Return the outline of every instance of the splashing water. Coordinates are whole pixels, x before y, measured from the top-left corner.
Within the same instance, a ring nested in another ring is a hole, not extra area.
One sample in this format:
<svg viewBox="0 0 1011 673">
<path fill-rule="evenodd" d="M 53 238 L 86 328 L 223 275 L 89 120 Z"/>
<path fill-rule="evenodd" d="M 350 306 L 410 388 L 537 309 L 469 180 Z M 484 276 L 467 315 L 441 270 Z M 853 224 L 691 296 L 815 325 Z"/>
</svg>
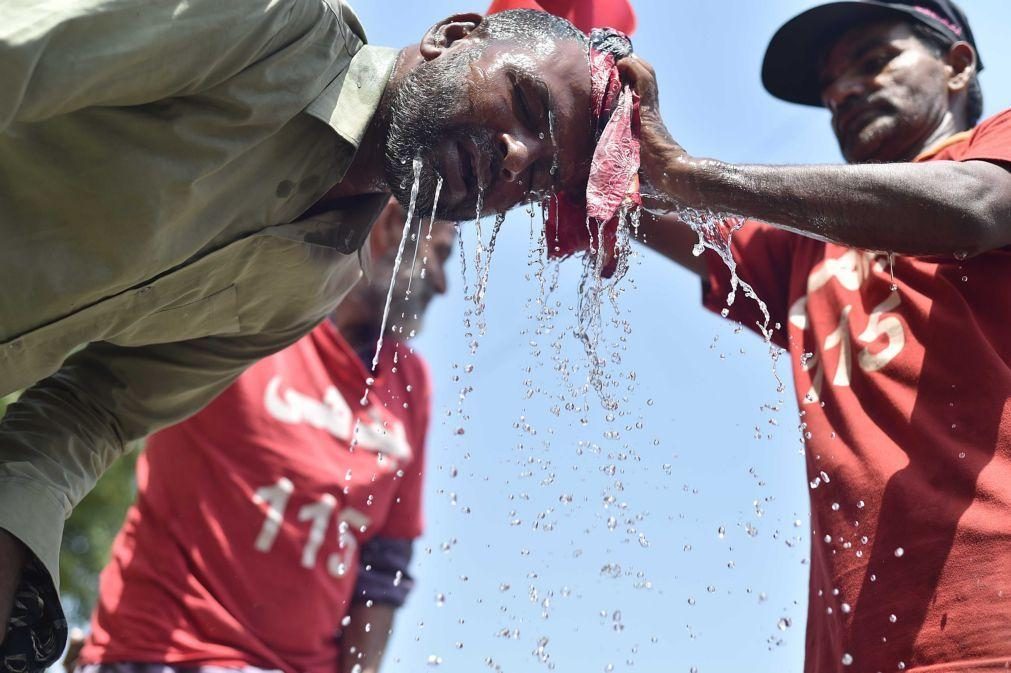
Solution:
<svg viewBox="0 0 1011 673">
<path fill-rule="evenodd" d="M 620 349 L 624 348 L 625 334 L 631 333 L 631 326 L 620 318 L 621 313 L 619 300 L 623 289 L 622 281 L 630 268 L 631 260 L 635 258 L 635 252 L 631 245 L 630 232 L 637 227 L 641 213 L 639 208 L 623 206 L 618 213 L 618 225 L 616 243 L 617 266 L 611 278 L 605 280 L 602 275 L 607 253 L 602 246 L 592 247 L 584 259 L 584 269 L 579 288 L 579 299 L 575 334 L 582 343 L 589 363 L 588 383 L 597 394 L 606 409 L 614 410 L 620 407 L 620 401 L 607 392 L 609 378 L 606 369 L 608 361 L 616 365 L 621 361 Z M 614 349 L 609 358 L 602 357 L 600 350 L 605 341 L 604 305 L 609 306 L 614 315 L 610 323 L 619 329 L 621 345 L 610 345 Z M 599 222 L 595 238 L 591 235 L 591 240 L 603 241 L 605 223 Z"/>
<path fill-rule="evenodd" d="M 476 203 L 475 222 L 476 239 L 475 252 L 475 275 L 479 276 L 482 265 L 483 242 L 482 221 L 482 214 L 484 194 L 483 189 L 479 187 Z"/>
<path fill-rule="evenodd" d="M 434 224 L 436 220 L 436 211 L 438 202 L 443 184 L 443 179 L 441 175 L 438 175 L 433 201 L 433 207 L 428 232 L 426 235 L 426 240 L 431 241 Z"/>
<path fill-rule="evenodd" d="M 467 268 L 466 255 L 463 234 L 463 229 L 459 223 L 455 223 L 454 226 L 456 230 L 456 236 L 458 244 L 459 255 L 461 270 L 461 276 L 463 295 L 466 298 L 469 294 L 467 275 Z"/>
<path fill-rule="evenodd" d="M 434 196 L 432 212 L 427 235 L 425 237 L 425 241 L 431 241 L 433 228 L 437 213 L 437 205 L 443 183 L 443 179 L 441 175 L 437 175 L 437 181 Z M 422 245 L 420 234 L 422 227 L 419 219 L 419 224 L 418 231 L 416 235 L 417 242 L 415 247 L 413 263 L 405 295 L 405 301 L 410 299 L 415 273 L 418 253 Z M 427 263 L 428 259 L 426 255 L 423 260 L 423 265 Z M 421 278 L 424 279 L 424 266 L 423 266 Z"/>
<path fill-rule="evenodd" d="M 785 393 L 786 387 L 777 370 L 778 362 L 784 351 L 772 342 L 774 331 L 779 325 L 771 325 L 771 317 L 766 303 L 759 297 L 750 284 L 741 279 L 737 273 L 737 264 L 731 252 L 731 243 L 733 236 L 744 224 L 744 218 L 738 216 L 699 210 L 691 208 L 679 208 L 673 212 L 683 222 L 691 226 L 698 236 L 698 241 L 692 251 L 695 256 L 700 256 L 708 249 L 716 253 L 727 267 L 730 273 L 730 285 L 723 316 L 729 315 L 729 309 L 734 303 L 739 289 L 749 299 L 755 302 L 763 317 L 763 321 L 754 323 L 769 348 L 770 357 L 772 361 L 772 372 L 777 384 L 776 388 L 778 393 Z"/>
<path fill-rule="evenodd" d="M 474 273 L 477 275 L 475 289 L 473 296 L 473 301 L 475 305 L 477 315 L 483 315 L 485 308 L 485 299 L 491 267 L 492 257 L 498 236 L 506 216 L 504 213 L 499 213 L 496 217 L 486 251 L 484 265 L 476 268 Z"/>
<path fill-rule="evenodd" d="M 558 152 L 558 144 L 556 139 L 555 118 L 554 112 L 549 110 L 547 115 L 548 119 L 549 137 L 552 145 L 553 153 L 552 165 L 551 166 L 549 172 L 552 177 L 556 176 L 558 172 L 559 161 Z"/>
<path fill-rule="evenodd" d="M 696 256 L 702 255 L 706 249 L 716 252 L 728 268 L 731 276 L 731 285 L 726 302 L 728 308 L 734 304 L 738 289 L 742 291 L 745 296 L 755 301 L 763 316 L 763 323 L 755 323 L 766 342 L 770 342 L 772 338 L 771 318 L 766 304 L 755 292 L 752 287 L 737 276 L 737 265 L 731 253 L 731 241 L 733 236 L 744 224 L 744 218 L 688 208 L 683 208 L 676 211 L 677 216 L 695 231 L 699 239 L 692 252 Z M 720 227 L 724 223 L 728 223 L 728 227 Z"/>
<path fill-rule="evenodd" d="M 420 157 L 416 157 L 412 164 L 414 179 L 405 223 L 394 264 L 390 286 L 387 294 L 379 336 L 377 340 L 376 350 L 371 363 L 371 368 L 374 373 L 378 364 L 389 316 L 396 280 L 402 260 L 414 215 L 420 183 L 420 176 L 422 168 L 422 162 Z"/>
</svg>

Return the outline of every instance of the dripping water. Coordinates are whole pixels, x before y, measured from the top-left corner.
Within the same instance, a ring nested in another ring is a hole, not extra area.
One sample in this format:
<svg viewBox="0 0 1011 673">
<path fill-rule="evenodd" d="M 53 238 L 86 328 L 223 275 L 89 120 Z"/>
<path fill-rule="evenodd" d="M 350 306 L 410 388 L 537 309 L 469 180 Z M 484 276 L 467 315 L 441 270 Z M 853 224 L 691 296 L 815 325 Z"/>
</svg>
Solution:
<svg viewBox="0 0 1011 673">
<path fill-rule="evenodd" d="M 377 341 L 376 350 L 371 365 L 372 372 L 375 372 L 378 364 L 389 316 L 396 280 L 405 249 L 414 215 L 420 183 L 420 176 L 422 168 L 422 160 L 417 156 L 412 163 L 414 177 L 406 219 L 394 264 L 390 286 L 386 298 L 380 332 Z"/>
</svg>

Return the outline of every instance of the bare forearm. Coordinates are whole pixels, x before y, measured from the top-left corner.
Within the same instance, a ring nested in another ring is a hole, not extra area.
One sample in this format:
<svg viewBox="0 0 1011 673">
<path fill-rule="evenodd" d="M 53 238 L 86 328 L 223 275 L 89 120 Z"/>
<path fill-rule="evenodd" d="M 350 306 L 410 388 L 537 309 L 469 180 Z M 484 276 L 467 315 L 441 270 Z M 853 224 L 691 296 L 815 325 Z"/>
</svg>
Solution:
<svg viewBox="0 0 1011 673">
<path fill-rule="evenodd" d="M 631 56 L 618 63 L 622 76 L 640 95 L 641 133 L 641 175 L 645 189 L 675 208 L 684 207 L 742 215 L 811 236 L 859 248 L 922 256 L 972 255 L 1011 244 L 1011 173 L 1006 166 L 986 161 L 903 163 L 820 166 L 772 166 L 738 165 L 691 157 L 671 136 L 660 115 L 655 73 L 648 63 Z"/>
<path fill-rule="evenodd" d="M 395 608 L 387 605 L 375 605 L 371 607 L 356 603 L 348 613 L 350 621 L 341 639 L 341 650 L 340 673 L 377 673 L 392 630 Z"/>
<path fill-rule="evenodd" d="M 777 166 L 733 165 L 712 160 L 683 157 L 675 160 L 665 176 L 666 182 L 661 189 L 679 202 L 699 208 L 741 214 L 821 239 L 856 247 L 915 255 L 972 255 L 1009 244 L 1011 211 L 1007 197 L 1008 172 L 1001 167 L 983 162 L 946 162 L 824 166 Z"/>
</svg>

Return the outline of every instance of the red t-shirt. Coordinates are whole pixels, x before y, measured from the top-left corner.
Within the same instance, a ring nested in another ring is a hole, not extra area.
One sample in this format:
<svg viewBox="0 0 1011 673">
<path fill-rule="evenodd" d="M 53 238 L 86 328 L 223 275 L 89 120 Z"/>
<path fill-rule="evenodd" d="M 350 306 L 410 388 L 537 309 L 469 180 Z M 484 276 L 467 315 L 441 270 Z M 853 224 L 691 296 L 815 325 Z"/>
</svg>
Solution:
<svg viewBox="0 0 1011 673">
<path fill-rule="evenodd" d="M 338 665 L 337 632 L 349 606 L 358 568 L 358 546 L 376 536 L 401 539 L 418 537 L 422 529 L 421 494 L 425 437 L 429 419 L 430 387 L 426 365 L 402 344 L 387 342 L 367 407 L 360 404 L 368 374 L 357 356 L 328 320 L 293 346 L 254 365 L 202 412 L 151 437 L 138 463 L 138 496 L 114 545 L 111 561 L 103 572 L 91 634 L 81 655 L 81 663 L 152 662 L 182 665 L 251 666 L 301 673 L 335 673 Z M 360 420 L 357 446 L 349 446 L 356 419 Z"/>
<path fill-rule="evenodd" d="M 767 303 L 774 321 L 782 324 L 775 341 L 789 350 L 805 432 L 812 515 L 811 569 L 805 670 L 809 672 L 1000 670 L 1011 660 L 1011 258 L 1011 248 L 998 249 L 963 261 L 895 256 L 893 293 L 887 256 L 816 241 L 751 221 L 731 237 L 739 274 Z M 988 160 L 1011 168 L 1011 110 L 981 123 L 972 133 L 924 160 Z M 716 312 L 723 311 L 730 281 L 726 266 L 712 254 L 704 304 Z M 761 318 L 754 302 L 739 293 L 729 317 L 751 327 Z"/>
</svg>

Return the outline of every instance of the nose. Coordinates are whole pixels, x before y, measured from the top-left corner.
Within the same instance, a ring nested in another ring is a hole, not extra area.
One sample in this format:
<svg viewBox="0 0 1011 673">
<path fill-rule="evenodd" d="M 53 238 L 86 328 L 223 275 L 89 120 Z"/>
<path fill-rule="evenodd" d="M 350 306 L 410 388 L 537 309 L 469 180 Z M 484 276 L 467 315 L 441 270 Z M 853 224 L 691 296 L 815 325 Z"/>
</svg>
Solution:
<svg viewBox="0 0 1011 673">
<path fill-rule="evenodd" d="M 498 138 L 498 142 L 501 155 L 501 176 L 505 181 L 512 182 L 518 181 L 534 162 L 538 159 L 541 149 L 533 138 L 502 132 Z"/>
<path fill-rule="evenodd" d="M 442 264 L 439 260 L 435 259 L 430 265 L 426 273 L 429 286 L 434 295 L 443 295 L 447 292 L 448 286 L 445 271 Z"/>
<path fill-rule="evenodd" d="M 836 114 L 845 104 L 850 99 L 860 97 L 863 86 L 862 82 L 859 78 L 849 75 L 843 75 L 836 78 L 823 89 L 822 96 L 823 103 L 829 110 L 832 114 Z"/>
</svg>

